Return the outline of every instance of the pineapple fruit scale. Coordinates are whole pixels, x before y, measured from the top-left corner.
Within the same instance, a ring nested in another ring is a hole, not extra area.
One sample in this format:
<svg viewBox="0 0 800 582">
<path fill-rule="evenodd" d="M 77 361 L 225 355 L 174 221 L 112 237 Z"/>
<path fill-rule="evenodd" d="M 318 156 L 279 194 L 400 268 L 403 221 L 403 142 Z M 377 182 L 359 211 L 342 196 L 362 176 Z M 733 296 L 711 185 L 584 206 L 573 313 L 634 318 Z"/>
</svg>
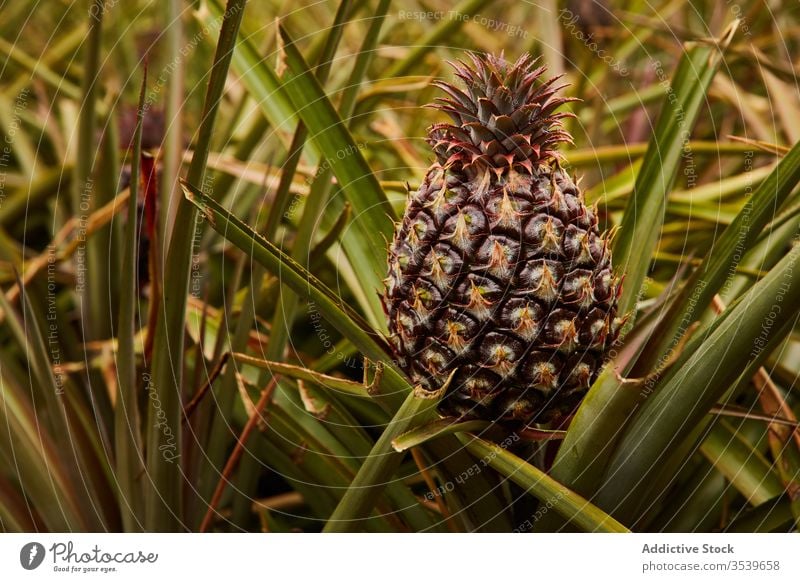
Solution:
<svg viewBox="0 0 800 582">
<path fill-rule="evenodd" d="M 601 369 L 605 355 L 618 334 L 617 302 L 621 286 L 613 272 L 607 236 L 599 234 L 596 213 L 585 205 L 579 187 L 561 168 L 557 146 L 572 140 L 560 121 L 569 114 L 554 111 L 570 99 L 559 96 L 558 78 L 543 79 L 544 70 L 527 54 L 512 64 L 498 56 L 469 54 L 472 65 L 459 62 L 452 65 L 464 88 L 441 82 L 434 83 L 447 95 L 432 106 L 448 114 L 453 123 L 432 125 L 427 139 L 436 157 L 417 192 L 411 194 L 389 250 L 389 271 L 383 298 L 395 359 L 417 385 L 432 391 L 440 389 L 454 370 L 454 375 L 439 409 L 445 415 L 489 420 L 517 426 L 552 423 L 572 413 Z"/>
</svg>

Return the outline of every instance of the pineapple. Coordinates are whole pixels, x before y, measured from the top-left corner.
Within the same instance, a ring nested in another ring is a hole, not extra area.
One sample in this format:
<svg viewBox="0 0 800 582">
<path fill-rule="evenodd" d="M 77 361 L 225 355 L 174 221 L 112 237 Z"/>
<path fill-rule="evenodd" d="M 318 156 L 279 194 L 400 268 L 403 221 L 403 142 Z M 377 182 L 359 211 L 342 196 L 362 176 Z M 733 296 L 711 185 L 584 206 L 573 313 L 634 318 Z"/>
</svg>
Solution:
<svg viewBox="0 0 800 582">
<path fill-rule="evenodd" d="M 558 96 L 557 77 L 543 80 L 544 67 L 536 67 L 536 61 L 527 54 L 512 64 L 499 57 L 470 54 L 472 66 L 459 62 L 452 65 L 464 89 L 440 81 L 434 84 L 448 95 L 432 106 L 448 114 L 453 123 L 432 125 L 427 139 L 436 157 L 417 192 L 411 194 L 389 250 L 389 269 L 383 301 L 397 363 L 423 388 L 436 391 L 456 371 L 440 407 L 442 414 L 495 421 L 517 426 L 551 423 L 572 413 L 595 378 L 619 329 L 616 306 L 621 287 L 613 272 L 607 237 L 598 232 L 596 212 L 585 206 L 580 189 L 561 167 L 557 146 L 572 139 L 560 123 L 567 114 L 554 111 L 570 99 Z"/>
</svg>

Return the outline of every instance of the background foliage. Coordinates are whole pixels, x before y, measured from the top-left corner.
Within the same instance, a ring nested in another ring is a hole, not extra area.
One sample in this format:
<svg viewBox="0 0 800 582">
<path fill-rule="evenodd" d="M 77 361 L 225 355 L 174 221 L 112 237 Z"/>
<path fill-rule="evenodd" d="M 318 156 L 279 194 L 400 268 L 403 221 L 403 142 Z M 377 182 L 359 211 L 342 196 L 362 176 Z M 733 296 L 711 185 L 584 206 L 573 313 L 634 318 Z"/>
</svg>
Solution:
<svg viewBox="0 0 800 582">
<path fill-rule="evenodd" d="M 799 337 L 796 328 L 800 297 L 795 240 L 800 222 L 800 94 L 797 86 L 799 9 L 795 2 L 609 1 L 351 0 L 310 2 L 50 0 L 45 4 L 3 3 L 0 37 L 0 531 L 628 531 L 792 531 L 800 524 Z M 390 358 L 378 295 L 386 266 L 386 240 L 432 157 L 422 137 L 438 114 L 422 107 L 436 96 L 430 80 L 451 75 L 444 61 L 462 57 L 464 49 L 504 53 L 511 59 L 529 50 L 570 82 L 573 146 L 563 153 L 606 228 L 615 228 L 614 265 L 625 277 L 626 335 L 565 433 L 551 428 L 511 434 L 483 423 L 437 418 L 434 400 L 417 394 Z"/>
</svg>

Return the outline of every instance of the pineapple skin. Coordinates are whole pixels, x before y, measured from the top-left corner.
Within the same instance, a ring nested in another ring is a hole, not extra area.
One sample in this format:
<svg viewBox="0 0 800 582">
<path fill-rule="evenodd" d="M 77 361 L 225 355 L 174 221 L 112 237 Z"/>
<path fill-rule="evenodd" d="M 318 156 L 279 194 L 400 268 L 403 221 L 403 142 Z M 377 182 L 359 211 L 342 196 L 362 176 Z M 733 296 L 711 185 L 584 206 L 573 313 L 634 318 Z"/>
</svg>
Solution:
<svg viewBox="0 0 800 582">
<path fill-rule="evenodd" d="M 617 337 L 620 323 L 616 315 L 620 284 L 614 274 L 607 240 L 599 233 L 596 212 L 586 207 L 577 184 L 562 170 L 555 155 L 500 156 L 507 166 L 486 161 L 484 140 L 465 145 L 458 126 L 433 126 L 429 140 L 439 159 L 429 169 L 419 189 L 411 194 L 389 250 L 389 270 L 383 297 L 392 347 L 398 364 L 418 384 L 430 392 L 440 389 L 452 372 L 456 370 L 439 410 L 444 415 L 497 421 L 518 426 L 550 423 L 573 413 L 604 363 L 605 355 Z M 495 78 L 514 70 L 499 61 L 473 58 L 477 65 L 494 68 Z M 549 123 L 555 127 L 558 118 L 551 117 Z"/>
</svg>

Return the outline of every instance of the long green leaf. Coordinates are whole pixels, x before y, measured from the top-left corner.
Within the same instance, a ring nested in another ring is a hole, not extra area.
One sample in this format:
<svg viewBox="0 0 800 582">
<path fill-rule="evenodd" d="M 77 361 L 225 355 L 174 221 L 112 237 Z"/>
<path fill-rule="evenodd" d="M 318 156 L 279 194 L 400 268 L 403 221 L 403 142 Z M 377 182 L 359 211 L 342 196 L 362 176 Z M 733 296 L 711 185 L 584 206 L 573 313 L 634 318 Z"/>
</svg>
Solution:
<svg viewBox="0 0 800 582">
<path fill-rule="evenodd" d="M 619 304 L 620 313 L 629 313 L 635 308 L 661 230 L 667 195 L 674 184 L 682 157 L 693 155 L 683 147 L 698 117 L 710 84 L 722 58 L 721 47 L 704 44 L 695 44 L 686 47 L 662 106 L 661 112 L 635 184 L 634 193 L 628 200 L 614 248 L 615 265 L 619 272 L 625 273 L 625 288 Z M 728 43 L 736 28 L 732 27 L 723 34 L 723 47 Z"/>
<path fill-rule="evenodd" d="M 392 78 L 406 75 L 410 70 L 423 64 L 425 56 L 441 45 L 443 41 L 450 38 L 475 15 L 493 0 L 463 0 L 452 8 L 446 18 L 442 19 L 424 35 L 415 41 L 408 54 L 389 68 L 387 77 Z"/>
<path fill-rule="evenodd" d="M 162 155 L 161 177 L 159 183 L 159 210 L 157 235 L 160 240 L 168 241 L 171 237 L 178 205 L 173 203 L 178 192 L 178 179 L 181 169 L 181 157 L 183 153 L 184 122 L 183 118 L 185 71 L 188 63 L 181 53 L 184 49 L 184 22 L 180 15 L 183 10 L 183 0 L 165 0 L 161 5 L 164 24 L 162 31 L 166 57 L 170 59 L 171 67 L 162 71 L 157 82 L 164 84 L 164 75 L 167 75 L 165 91 L 166 104 L 164 112 L 165 117 L 169 122 L 164 129 L 164 137 L 161 149 Z"/>
<path fill-rule="evenodd" d="M 392 445 L 396 451 L 401 452 L 408 450 L 413 447 L 418 446 L 445 435 L 463 432 L 474 432 L 483 431 L 492 426 L 491 422 L 478 420 L 464 421 L 454 418 L 444 418 L 416 428 L 399 436 L 392 441 Z"/>
<path fill-rule="evenodd" d="M 64 467 L 75 488 L 82 485 L 84 494 L 76 496 L 82 510 L 82 516 L 92 528 L 113 527 L 117 515 L 112 503 L 110 468 L 108 464 L 108 444 L 101 442 L 96 419 L 96 409 L 91 409 L 79 390 L 70 389 L 70 380 L 63 374 L 54 374 L 50 358 L 51 351 L 45 339 L 41 317 L 37 314 L 28 291 L 18 279 L 17 284 L 22 291 L 20 295 L 24 318 L 20 323 L 12 311 L 5 296 L 0 297 L 0 306 L 6 314 L 6 323 L 10 328 L 20 349 L 27 357 L 32 374 L 28 378 L 32 401 L 40 403 L 36 413 L 49 419 L 48 427 L 52 438 L 62 437 L 71 445 L 63 450 L 62 454 L 67 456 Z M 38 417 L 34 420 L 37 426 L 40 421 Z"/>
<path fill-rule="evenodd" d="M 459 439 L 483 466 L 489 466 L 527 490 L 541 501 L 547 509 L 551 509 L 584 530 L 591 532 L 625 533 L 630 530 L 582 497 L 561 484 L 545 473 L 510 452 L 500 445 L 488 442 L 468 434 L 462 434 Z M 524 523 L 519 527 L 527 532 L 535 523 L 535 519 L 529 523 Z"/>
<path fill-rule="evenodd" d="M 344 484 L 337 486 L 337 495 L 343 498 L 351 482 L 361 468 L 361 460 L 371 458 L 374 452 L 372 440 L 365 431 L 345 418 L 345 424 L 337 426 L 334 421 L 336 414 L 328 410 L 324 423 L 319 422 L 318 413 L 311 410 L 301 396 L 302 390 L 276 393 L 275 405 L 280 405 L 283 401 L 286 415 L 285 420 L 296 431 L 291 435 L 283 435 L 292 442 L 305 442 L 308 449 L 318 451 L 323 459 L 334 467 L 341 468 L 340 474 L 344 477 Z M 404 527 L 397 517 L 402 516 L 414 531 L 436 528 L 436 524 L 429 514 L 419 504 L 411 491 L 399 480 L 387 482 L 384 494 L 375 503 L 380 515 L 378 520 L 394 523 L 395 529 Z M 320 485 L 329 483 L 326 478 Z M 328 409 L 333 407 L 333 403 L 328 403 Z"/>
<path fill-rule="evenodd" d="M 395 451 L 392 447 L 392 441 L 401 434 L 434 418 L 437 405 L 445 391 L 444 387 L 434 395 L 417 389 L 411 392 L 381 435 L 362 465 L 339 504 L 324 528 L 324 532 L 346 532 L 361 529 L 362 520 L 369 516 L 377 499 L 400 465 L 404 455 Z"/>
<path fill-rule="evenodd" d="M 290 134 L 297 122 L 297 116 L 293 106 L 287 95 L 283 92 L 279 78 L 258 51 L 249 38 L 242 37 L 237 40 L 236 47 L 231 64 L 232 69 L 239 74 L 243 85 L 247 88 L 248 92 L 258 105 L 271 125 L 276 136 L 289 146 Z M 206 0 L 205 4 L 208 8 L 208 12 L 198 11 L 198 16 L 205 14 L 209 20 L 200 20 L 204 24 L 208 24 L 211 19 L 218 21 L 225 12 L 222 0 Z"/>
<path fill-rule="evenodd" d="M 186 181 L 182 181 L 185 197 L 203 212 L 210 226 L 225 237 L 229 241 L 277 276 L 281 277 L 281 282 L 308 299 L 312 309 L 317 311 L 357 347 L 359 351 L 371 359 L 385 364 L 383 381 L 388 390 L 388 395 L 402 398 L 411 388 L 394 365 L 387 342 L 376 332 L 338 296 L 316 277 L 304 269 L 274 245 L 255 232 L 211 198 L 201 192 Z"/>
<path fill-rule="evenodd" d="M 590 495 L 596 484 L 602 476 L 608 459 L 613 452 L 616 441 L 622 434 L 625 426 L 632 416 L 641 397 L 641 391 L 644 385 L 643 381 L 621 379 L 611 367 L 606 367 L 583 401 L 571 423 L 565 439 L 561 445 L 551 470 L 552 476 L 574 490 L 585 495 Z"/>
<path fill-rule="evenodd" d="M 793 274 L 796 262 L 800 256 L 800 247 L 795 247 L 768 275 L 754 286 L 715 321 L 709 332 L 690 341 L 683 357 L 664 376 L 657 390 L 646 399 L 620 441 L 610 462 L 598 501 L 599 505 L 616 514 L 631 518 L 646 495 L 653 475 L 670 457 L 672 452 L 708 412 L 716 401 L 750 369 L 759 364 L 780 340 L 800 309 L 800 278 Z M 781 321 L 775 321 L 774 313 L 779 310 Z M 750 337 L 753 341 L 741 341 L 741 337 Z"/>
<path fill-rule="evenodd" d="M 280 180 L 269 215 L 264 235 L 269 240 L 274 239 L 279 224 L 291 197 L 290 190 L 304 147 L 308 132 L 304 123 L 300 122 L 295 129 L 288 155 L 282 167 Z M 289 337 L 299 300 L 296 294 L 290 291 L 286 293 L 281 287 L 273 317 L 270 336 L 265 355 L 267 360 L 278 360 L 284 352 Z M 325 194 L 321 198 L 313 186 L 306 202 L 303 213 L 291 251 L 292 258 L 301 262 L 309 254 L 316 224 L 325 207 Z M 343 0 L 338 6 L 332 27 L 328 29 L 315 73 L 322 86 L 326 81 L 352 5 L 350 0 Z M 242 493 L 235 498 L 233 505 L 233 519 L 237 522 L 244 522 L 251 513 L 249 497 L 255 486 L 260 465 L 252 455 L 247 455 L 240 464 L 237 479 L 237 489 Z M 252 279 L 253 291 L 260 288 L 263 277 L 263 267 L 257 266 L 253 271 Z M 248 306 L 247 317 L 240 319 L 236 326 L 251 326 L 253 321 L 252 307 Z M 232 379 L 228 373 L 223 390 L 232 389 Z M 270 373 L 267 369 L 258 383 L 265 384 L 269 379 Z M 279 383 L 277 391 L 284 390 L 283 383 Z M 232 346 L 237 351 L 244 346 Z M 255 297 L 251 303 L 256 303 Z"/>
<path fill-rule="evenodd" d="M 736 217 L 711 248 L 703 262 L 683 286 L 677 300 L 664 316 L 663 322 L 653 335 L 652 345 L 646 347 L 636 366 L 636 370 L 650 369 L 662 354 L 671 348 L 688 326 L 702 315 L 716 293 L 723 287 L 743 256 L 753 245 L 768 222 L 774 218 L 778 210 L 800 181 L 800 141 L 780 162 L 760 185 Z"/>
<path fill-rule="evenodd" d="M 84 531 L 91 527 L 69 474 L 69 470 L 62 465 L 62 455 L 48 431 L 42 430 L 36 413 L 25 394 L 8 379 L 4 373 L 0 373 L 0 465 L 5 473 L 13 474 L 27 497 L 41 516 L 45 526 L 52 531 Z"/>
<path fill-rule="evenodd" d="M 279 374 L 290 378 L 309 381 L 330 389 L 334 391 L 361 398 L 371 398 L 367 388 L 362 384 L 341 378 L 320 373 L 310 369 L 283 363 L 265 360 L 240 353 L 234 353 L 230 356 L 239 363 L 253 366 L 262 369 L 269 370 L 271 374 L 275 375 Z"/>
<path fill-rule="evenodd" d="M 720 421 L 712 427 L 699 449 L 705 458 L 716 467 L 752 505 L 758 505 L 783 493 L 784 489 L 779 476 L 770 466 L 769 462 L 749 444 L 725 421 Z"/>
<path fill-rule="evenodd" d="M 36 492 L 55 515 L 44 515 L 52 524 L 64 524 L 73 528 L 84 528 L 93 523 L 87 499 L 79 494 L 75 487 L 83 466 L 79 457 L 85 450 L 65 449 L 66 464 L 56 453 L 54 434 L 70 441 L 73 434 L 68 421 L 67 401 L 63 376 L 58 379 L 53 373 L 46 344 L 28 295 L 29 291 L 19 282 L 24 319 L 20 321 L 8 302 L 4 293 L 0 292 L 0 307 L 5 315 L 4 322 L 30 365 L 30 395 L 27 396 L 0 375 L 0 393 L 3 397 L 3 407 L 6 423 L 1 444 L 5 454 L 15 459 L 15 470 L 23 471 L 37 482 Z M 38 398 L 39 408 L 34 409 L 32 405 Z"/>
<path fill-rule="evenodd" d="M 145 499 L 146 505 L 145 522 L 147 531 L 172 531 L 182 528 L 181 518 L 183 479 L 179 457 L 166 457 L 163 451 L 173 451 L 179 456 L 181 449 L 181 396 L 183 372 L 185 321 L 194 236 L 173 236 L 167 255 L 164 277 L 163 306 L 158 311 L 151 378 L 148 384 L 149 399 L 146 467 L 149 476 Z M 227 6 L 213 63 L 196 145 L 187 176 L 192 183 L 202 183 L 218 108 L 221 101 L 238 31 L 244 12 L 246 0 L 230 0 Z M 197 208 L 180 198 L 176 221 L 189 233 L 194 233 L 197 219 Z"/>
<path fill-rule="evenodd" d="M 760 533 L 779 532 L 784 533 L 790 531 L 793 518 L 791 497 L 787 494 L 783 494 L 743 513 L 737 517 L 725 528 L 724 532 L 743 533 Z"/>
<path fill-rule="evenodd" d="M 82 100 L 78 123 L 76 157 L 72 187 L 72 211 L 75 216 L 86 216 L 92 209 L 97 208 L 96 201 L 99 196 L 92 174 L 97 153 L 96 142 L 96 114 L 98 89 L 100 85 L 100 57 L 102 50 L 102 25 L 106 8 L 101 0 L 92 0 L 91 8 L 87 13 L 89 24 L 84 60 L 85 69 L 82 84 Z M 99 339 L 98 327 L 103 327 L 108 318 L 106 281 L 94 275 L 93 264 L 89 264 L 85 270 L 78 273 L 79 280 L 76 288 L 81 295 L 80 308 L 87 341 Z M 102 259 L 102 255 L 92 248 L 95 244 L 94 237 L 88 241 L 87 259 Z M 95 395 L 100 403 L 105 395 L 97 391 Z M 97 274 L 101 274 L 104 267 L 99 267 Z M 97 309 L 106 306 L 102 313 Z"/>
<path fill-rule="evenodd" d="M 726 492 L 729 486 L 723 475 L 705 463 L 700 463 L 687 481 L 675 490 L 665 501 L 657 522 L 650 524 L 650 531 L 679 532 L 712 531 L 717 528 L 720 522 L 726 501 Z"/>
<path fill-rule="evenodd" d="M 142 153 L 142 131 L 147 80 L 147 71 L 145 67 L 142 80 L 131 161 L 131 174 L 123 265 L 121 276 L 119 326 L 116 332 L 118 347 L 116 362 L 118 381 L 118 394 L 114 414 L 116 476 L 119 487 L 120 507 L 124 527 L 127 532 L 141 531 L 143 512 L 143 492 L 139 479 L 144 470 L 144 456 L 141 435 L 141 414 L 139 408 L 135 342 L 136 332 L 136 315 L 139 291 L 137 278 L 138 256 L 138 196 L 140 176 L 140 161 Z"/>
<path fill-rule="evenodd" d="M 352 241 L 344 246 L 349 258 L 364 280 L 364 285 L 373 314 L 382 318 L 383 311 L 377 293 L 383 286 L 382 280 L 386 269 L 386 242 L 393 236 L 392 221 L 394 213 L 379 183 L 360 151 L 364 144 L 357 144 L 286 31 L 281 27 L 280 32 L 284 42 L 284 53 L 287 67 L 283 77 L 283 88 L 292 100 L 299 115 L 308 129 L 311 140 L 330 166 L 345 196 L 353 208 Z"/>
</svg>

